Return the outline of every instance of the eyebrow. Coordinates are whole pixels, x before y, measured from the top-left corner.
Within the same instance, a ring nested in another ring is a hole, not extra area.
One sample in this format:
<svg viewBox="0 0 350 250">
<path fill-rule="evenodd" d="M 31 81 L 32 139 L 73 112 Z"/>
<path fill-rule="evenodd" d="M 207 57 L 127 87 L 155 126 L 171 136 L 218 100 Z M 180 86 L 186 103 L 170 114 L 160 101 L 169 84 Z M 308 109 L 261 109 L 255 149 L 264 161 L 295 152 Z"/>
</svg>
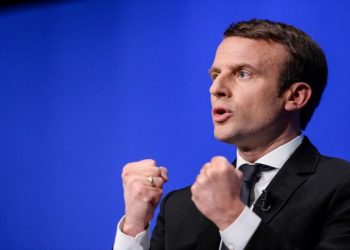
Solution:
<svg viewBox="0 0 350 250">
<path fill-rule="evenodd" d="M 246 63 L 242 63 L 242 64 L 233 65 L 233 66 L 229 68 L 232 72 L 232 70 L 236 70 L 244 68 L 248 68 L 253 70 L 257 72 L 259 72 L 261 71 L 251 65 Z M 208 71 L 209 75 L 210 75 L 215 72 L 215 73 L 220 72 L 222 71 L 216 67 L 211 67 Z"/>
<path fill-rule="evenodd" d="M 219 69 L 215 67 L 211 67 L 210 69 L 209 67 L 208 74 L 210 75 L 214 72 L 220 72 L 220 70 Z"/>
</svg>

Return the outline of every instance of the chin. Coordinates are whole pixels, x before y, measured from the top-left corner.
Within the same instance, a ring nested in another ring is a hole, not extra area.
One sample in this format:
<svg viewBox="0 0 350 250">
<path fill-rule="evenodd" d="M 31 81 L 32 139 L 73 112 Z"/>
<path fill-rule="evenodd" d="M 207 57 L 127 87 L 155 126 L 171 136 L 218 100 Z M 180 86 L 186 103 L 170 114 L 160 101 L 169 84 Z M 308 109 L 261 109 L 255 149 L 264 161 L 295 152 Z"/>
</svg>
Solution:
<svg viewBox="0 0 350 250">
<path fill-rule="evenodd" d="M 227 133 L 221 132 L 223 131 L 218 131 L 214 130 L 214 137 L 218 140 L 226 143 L 233 144 L 234 144 L 234 137 L 236 136 Z"/>
</svg>

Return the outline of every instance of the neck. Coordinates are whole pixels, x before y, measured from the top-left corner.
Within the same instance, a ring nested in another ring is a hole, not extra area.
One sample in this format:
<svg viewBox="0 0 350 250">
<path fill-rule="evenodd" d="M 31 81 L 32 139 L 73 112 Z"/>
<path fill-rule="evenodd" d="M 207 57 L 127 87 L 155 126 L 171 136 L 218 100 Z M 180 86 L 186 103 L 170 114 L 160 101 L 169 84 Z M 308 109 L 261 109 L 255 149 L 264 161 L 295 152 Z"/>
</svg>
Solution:
<svg viewBox="0 0 350 250">
<path fill-rule="evenodd" d="M 257 160 L 268 153 L 280 146 L 290 141 L 299 135 L 299 132 L 294 131 L 290 131 L 290 133 L 284 134 L 281 135 L 275 138 L 268 140 L 264 143 L 262 143 L 253 147 L 245 146 L 237 146 L 238 150 L 239 153 L 242 158 L 251 163 L 255 162 Z"/>
</svg>

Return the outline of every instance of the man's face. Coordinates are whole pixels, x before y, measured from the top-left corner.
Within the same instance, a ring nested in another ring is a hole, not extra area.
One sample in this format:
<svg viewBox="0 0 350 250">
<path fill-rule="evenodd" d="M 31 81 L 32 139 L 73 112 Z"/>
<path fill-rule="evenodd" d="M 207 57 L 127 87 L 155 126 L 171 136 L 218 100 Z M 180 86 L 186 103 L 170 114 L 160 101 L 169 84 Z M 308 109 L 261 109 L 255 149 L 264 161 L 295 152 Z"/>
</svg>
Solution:
<svg viewBox="0 0 350 250">
<path fill-rule="evenodd" d="M 217 139 L 242 147 L 258 147 L 275 139 L 282 133 L 288 123 L 286 113 L 284 109 L 285 100 L 283 94 L 279 96 L 279 74 L 288 54 L 282 45 L 276 43 L 239 37 L 227 37 L 222 41 L 217 50 L 213 64 L 210 70 L 210 74 L 213 81 L 210 91 L 211 95 L 212 113 L 212 117 L 214 125 L 214 134 Z"/>
</svg>

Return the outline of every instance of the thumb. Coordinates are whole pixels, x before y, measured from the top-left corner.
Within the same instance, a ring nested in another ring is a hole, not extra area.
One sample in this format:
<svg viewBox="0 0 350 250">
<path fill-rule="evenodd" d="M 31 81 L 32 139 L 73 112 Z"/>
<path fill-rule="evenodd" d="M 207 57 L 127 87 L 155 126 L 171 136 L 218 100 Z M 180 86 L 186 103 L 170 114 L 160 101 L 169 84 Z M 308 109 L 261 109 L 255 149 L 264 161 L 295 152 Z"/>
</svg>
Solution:
<svg viewBox="0 0 350 250">
<path fill-rule="evenodd" d="M 243 180 L 243 173 L 239 170 L 237 168 L 237 175 L 238 177 L 240 182 L 244 181 Z"/>
</svg>

